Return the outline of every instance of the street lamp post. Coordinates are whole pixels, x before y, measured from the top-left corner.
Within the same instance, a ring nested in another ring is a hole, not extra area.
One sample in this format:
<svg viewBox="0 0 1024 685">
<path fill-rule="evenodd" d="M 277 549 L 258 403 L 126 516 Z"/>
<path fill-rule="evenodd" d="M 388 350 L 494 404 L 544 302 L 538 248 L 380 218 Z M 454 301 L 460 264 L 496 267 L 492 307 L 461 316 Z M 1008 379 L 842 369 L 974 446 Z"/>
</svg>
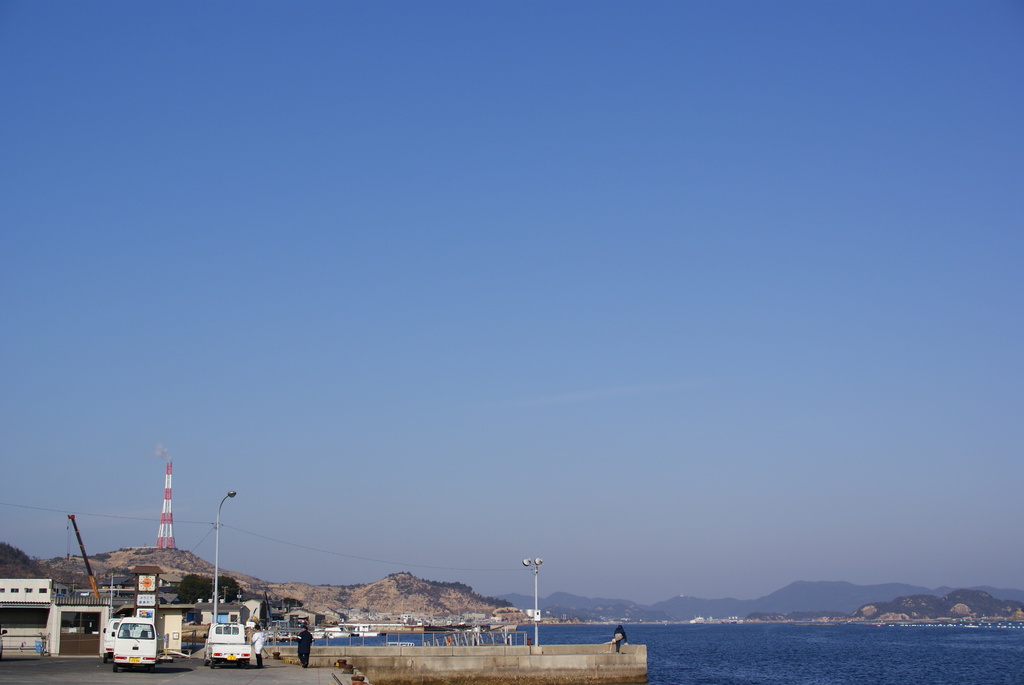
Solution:
<svg viewBox="0 0 1024 685">
<path fill-rule="evenodd" d="M 215 567 L 213 587 L 213 615 L 211 625 L 219 623 L 218 606 L 219 582 L 219 538 L 220 516 L 222 506 L 226 499 L 236 497 L 236 491 L 229 491 L 221 501 L 218 507 L 215 528 Z"/>
<path fill-rule="evenodd" d="M 540 557 L 534 559 L 524 558 L 522 564 L 527 567 L 532 567 L 534 574 L 534 614 L 533 619 L 535 624 L 534 631 L 534 645 L 539 645 L 539 624 L 540 618 L 539 609 L 538 586 L 539 567 L 544 562 Z"/>
</svg>

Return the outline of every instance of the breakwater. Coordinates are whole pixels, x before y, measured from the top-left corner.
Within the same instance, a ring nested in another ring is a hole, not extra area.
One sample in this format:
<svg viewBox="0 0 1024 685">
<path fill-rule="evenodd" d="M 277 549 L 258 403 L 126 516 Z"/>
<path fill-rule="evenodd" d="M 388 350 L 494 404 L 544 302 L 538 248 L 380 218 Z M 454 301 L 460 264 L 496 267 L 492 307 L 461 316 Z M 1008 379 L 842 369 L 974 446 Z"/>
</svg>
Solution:
<svg viewBox="0 0 1024 685">
<path fill-rule="evenodd" d="M 647 645 L 624 645 L 620 654 L 609 650 L 607 645 L 485 646 L 414 646 L 410 647 L 382 646 L 315 646 L 311 651 L 310 666 L 330 667 L 341 658 L 364 673 L 372 685 L 605 685 L 647 682 Z M 293 646 L 275 647 L 282 658 L 295 658 L 297 649 Z"/>
</svg>

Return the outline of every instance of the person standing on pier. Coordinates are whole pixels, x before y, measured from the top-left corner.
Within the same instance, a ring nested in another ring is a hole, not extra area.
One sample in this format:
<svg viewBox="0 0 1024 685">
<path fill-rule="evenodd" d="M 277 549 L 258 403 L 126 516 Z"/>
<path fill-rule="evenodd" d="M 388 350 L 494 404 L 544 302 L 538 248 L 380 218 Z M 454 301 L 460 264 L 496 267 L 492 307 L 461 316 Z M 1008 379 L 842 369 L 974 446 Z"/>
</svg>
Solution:
<svg viewBox="0 0 1024 685">
<path fill-rule="evenodd" d="M 308 667 L 313 637 L 304 623 L 302 629 L 298 635 L 298 640 L 297 653 L 303 669 Z"/>
<path fill-rule="evenodd" d="M 256 668 L 263 668 L 262 653 L 266 640 L 266 634 L 262 629 L 258 621 L 255 626 L 255 630 L 252 635 L 250 640 L 255 658 L 256 662 Z"/>
</svg>

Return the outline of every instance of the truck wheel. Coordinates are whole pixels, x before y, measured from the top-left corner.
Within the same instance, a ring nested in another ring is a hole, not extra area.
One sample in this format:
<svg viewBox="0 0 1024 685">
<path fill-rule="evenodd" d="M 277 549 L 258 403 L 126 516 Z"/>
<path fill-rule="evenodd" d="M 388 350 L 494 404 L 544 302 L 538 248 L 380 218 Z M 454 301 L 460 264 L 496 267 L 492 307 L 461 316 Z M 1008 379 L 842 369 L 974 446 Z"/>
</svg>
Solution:
<svg viewBox="0 0 1024 685">
<path fill-rule="evenodd" d="M 113 672 L 116 673 L 119 671 L 119 667 L 117 663 L 114 663 L 113 666 Z"/>
<path fill-rule="evenodd" d="M 150 674 L 155 673 L 155 666 L 154 664 L 150 664 L 147 669 Z"/>
</svg>

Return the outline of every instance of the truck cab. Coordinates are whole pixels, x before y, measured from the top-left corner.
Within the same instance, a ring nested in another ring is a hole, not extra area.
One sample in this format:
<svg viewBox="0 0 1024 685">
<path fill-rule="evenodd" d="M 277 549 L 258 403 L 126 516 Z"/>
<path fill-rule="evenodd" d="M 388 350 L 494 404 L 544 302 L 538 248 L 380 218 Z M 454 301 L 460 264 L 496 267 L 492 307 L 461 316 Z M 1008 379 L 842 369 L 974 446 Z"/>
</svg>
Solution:
<svg viewBox="0 0 1024 685">
<path fill-rule="evenodd" d="M 244 625 L 240 623 L 213 624 L 208 635 L 205 650 L 204 665 L 213 668 L 220 665 L 233 664 L 237 667 L 247 667 L 252 657 L 252 650 L 246 635 Z"/>
<path fill-rule="evenodd" d="M 113 657 L 113 672 L 117 672 L 122 668 L 144 668 L 152 673 L 155 669 L 157 658 L 157 635 L 153 619 L 139 618 L 125 618 L 121 622 L 117 630 L 114 642 Z"/>
</svg>

